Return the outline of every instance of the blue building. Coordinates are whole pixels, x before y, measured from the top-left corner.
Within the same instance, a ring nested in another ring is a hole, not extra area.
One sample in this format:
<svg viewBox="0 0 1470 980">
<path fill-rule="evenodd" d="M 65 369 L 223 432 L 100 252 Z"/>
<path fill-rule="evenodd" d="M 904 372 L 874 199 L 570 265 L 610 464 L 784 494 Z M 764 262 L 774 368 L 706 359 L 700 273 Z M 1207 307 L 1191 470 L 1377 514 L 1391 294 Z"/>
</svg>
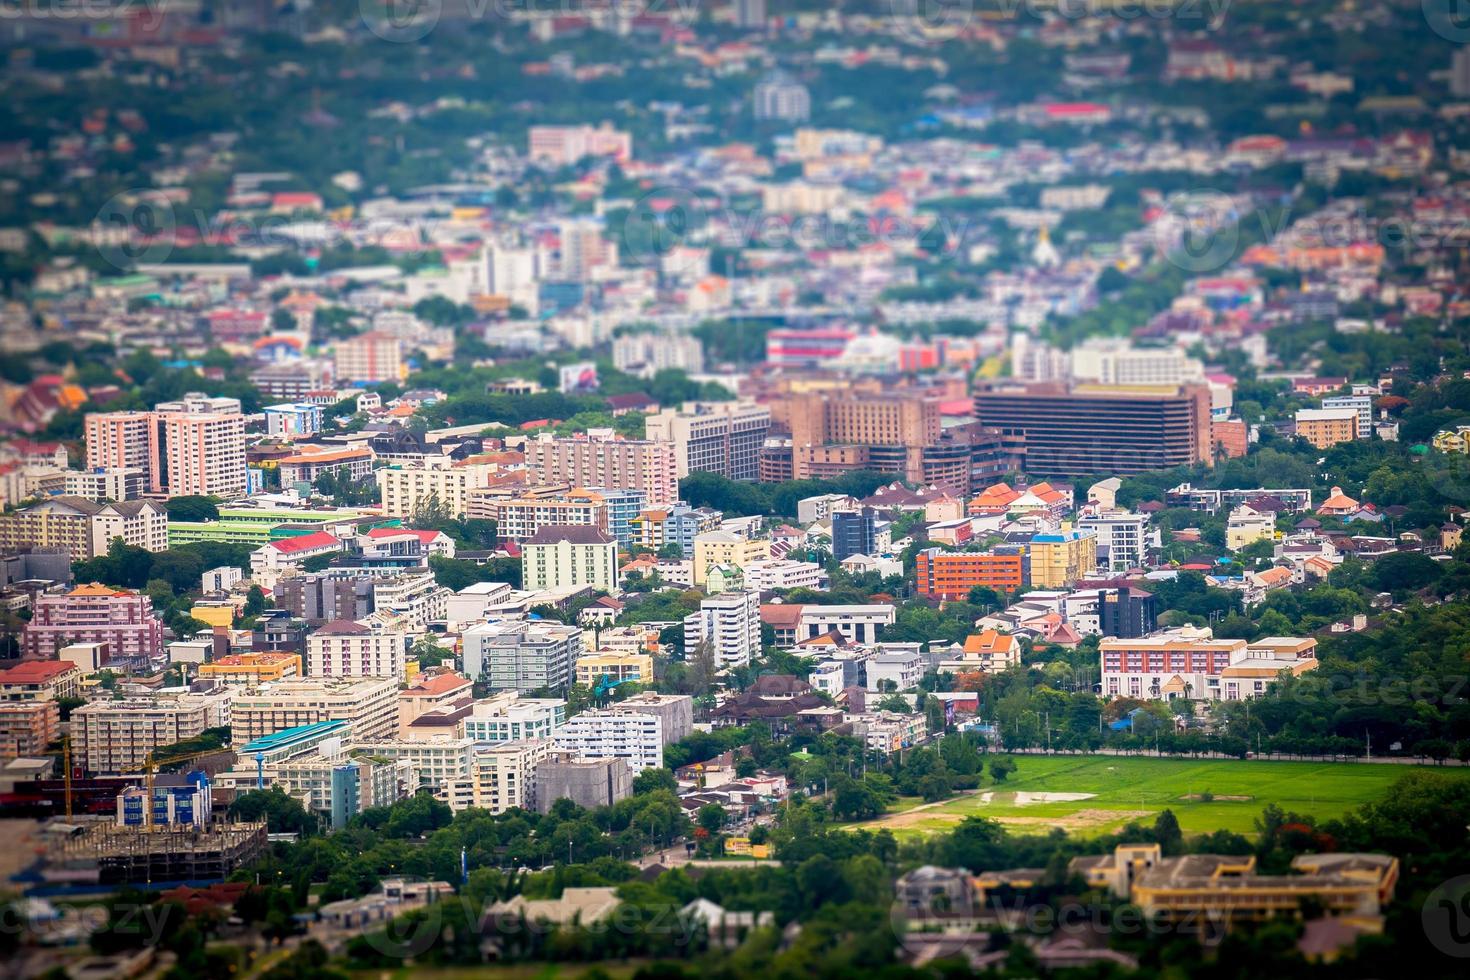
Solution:
<svg viewBox="0 0 1470 980">
<path fill-rule="evenodd" d="M 871 508 L 865 508 L 862 512 L 850 511 L 840 511 L 832 513 L 832 550 L 834 560 L 841 561 L 855 554 L 870 555 L 875 551 L 875 520 Z"/>
<path fill-rule="evenodd" d="M 184 775 L 174 774 L 161 774 L 153 777 L 152 820 L 154 826 L 205 826 L 210 820 L 212 804 L 211 786 L 207 774 L 197 770 Z M 117 800 L 117 822 L 119 826 L 143 827 L 147 823 L 145 804 L 148 793 L 146 786 L 130 786 L 119 793 Z"/>
</svg>

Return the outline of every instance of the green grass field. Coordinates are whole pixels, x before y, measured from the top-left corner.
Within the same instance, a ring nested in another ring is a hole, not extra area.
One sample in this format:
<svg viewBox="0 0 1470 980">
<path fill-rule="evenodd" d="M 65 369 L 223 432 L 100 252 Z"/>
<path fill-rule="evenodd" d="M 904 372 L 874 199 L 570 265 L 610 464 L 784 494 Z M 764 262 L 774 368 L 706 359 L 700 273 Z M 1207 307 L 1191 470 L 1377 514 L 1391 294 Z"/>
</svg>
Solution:
<svg viewBox="0 0 1470 980">
<path fill-rule="evenodd" d="M 1215 760 L 1185 760 L 1100 756 L 1016 756 L 1017 771 L 1003 784 L 987 783 L 979 792 L 929 806 L 916 799 L 901 799 L 884 817 L 852 826 L 868 829 L 887 828 L 899 837 L 946 831 L 969 815 L 998 819 L 1016 832 L 1045 833 L 1056 827 L 1082 836 L 1113 832 L 1132 820 L 1151 822 L 1159 811 L 1172 809 L 1186 835 L 1223 829 L 1251 835 L 1255 820 L 1268 804 L 1323 819 L 1339 816 L 1360 805 L 1383 797 L 1398 778 L 1427 767 L 1375 764 Z M 1445 767 L 1434 770 L 1457 778 L 1470 778 L 1470 768 Z M 1034 794 L 1065 794 L 1068 798 L 1037 798 Z"/>
</svg>

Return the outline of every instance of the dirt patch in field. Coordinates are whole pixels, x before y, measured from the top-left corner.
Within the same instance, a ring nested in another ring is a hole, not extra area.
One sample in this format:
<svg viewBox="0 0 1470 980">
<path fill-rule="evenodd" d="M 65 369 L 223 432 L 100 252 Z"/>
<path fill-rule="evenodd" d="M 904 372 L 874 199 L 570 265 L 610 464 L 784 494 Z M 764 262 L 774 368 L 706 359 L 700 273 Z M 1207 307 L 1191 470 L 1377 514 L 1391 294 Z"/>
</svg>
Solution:
<svg viewBox="0 0 1470 980">
<path fill-rule="evenodd" d="M 902 813 L 892 814 L 865 823 L 849 825 L 849 829 L 879 830 L 917 830 L 930 833 L 945 832 L 971 816 L 984 816 L 1016 829 L 1045 830 L 1059 828 L 1070 833 L 1088 831 L 1119 822 L 1156 816 L 1155 811 L 1086 809 L 1062 816 L 1033 817 L 1008 814 L 992 814 L 981 808 L 960 812 L 935 811 L 936 804 L 929 804 Z"/>
<path fill-rule="evenodd" d="M 1214 794 L 1207 801 L 1203 794 L 1192 794 L 1184 794 L 1178 798 L 1181 800 L 1195 802 L 1248 802 L 1253 800 L 1254 796 L 1244 795 L 1230 795 Z"/>
<path fill-rule="evenodd" d="M 1000 823 L 1017 828 L 1036 829 L 1046 829 L 1059 828 L 1070 833 L 1094 830 L 1110 824 L 1131 820 L 1156 816 L 1155 811 L 1086 809 L 1069 815 L 1057 817 L 1026 817 L 1005 815 L 993 817 Z"/>
</svg>

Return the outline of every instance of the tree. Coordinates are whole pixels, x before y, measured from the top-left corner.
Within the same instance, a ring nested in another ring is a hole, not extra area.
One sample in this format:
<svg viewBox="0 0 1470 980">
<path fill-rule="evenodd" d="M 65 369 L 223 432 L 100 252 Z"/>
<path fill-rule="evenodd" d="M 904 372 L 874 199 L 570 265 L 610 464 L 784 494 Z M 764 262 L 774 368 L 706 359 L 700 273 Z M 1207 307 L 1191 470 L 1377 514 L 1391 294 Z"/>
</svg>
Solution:
<svg viewBox="0 0 1470 980">
<path fill-rule="evenodd" d="M 1015 772 L 1017 768 L 1016 763 L 1010 758 L 996 758 L 990 762 L 989 769 L 992 779 L 997 783 L 1005 782 L 1009 775 Z"/>
<path fill-rule="evenodd" d="M 286 833 L 309 834 L 317 830 L 317 818 L 277 785 L 266 789 L 252 790 L 236 796 L 227 811 L 232 818 L 243 821 L 266 821 L 269 833 Z"/>
<path fill-rule="evenodd" d="M 1166 809 L 1159 814 L 1154 823 L 1153 832 L 1154 839 L 1161 847 L 1165 856 L 1172 856 L 1182 852 L 1183 846 L 1183 835 L 1177 819 L 1170 809 Z"/>
<path fill-rule="evenodd" d="M 717 804 L 706 804 L 699 809 L 697 818 L 699 826 L 703 828 L 712 835 L 718 832 L 726 823 L 727 815 L 725 809 Z"/>
<path fill-rule="evenodd" d="M 662 790 L 677 793 L 677 782 L 672 771 L 666 768 L 648 768 L 639 773 L 633 780 L 633 791 L 635 795 L 644 795 Z"/>
<path fill-rule="evenodd" d="M 189 522 L 217 521 L 220 516 L 215 498 L 198 495 L 186 495 L 167 499 L 165 506 L 170 521 Z"/>
</svg>

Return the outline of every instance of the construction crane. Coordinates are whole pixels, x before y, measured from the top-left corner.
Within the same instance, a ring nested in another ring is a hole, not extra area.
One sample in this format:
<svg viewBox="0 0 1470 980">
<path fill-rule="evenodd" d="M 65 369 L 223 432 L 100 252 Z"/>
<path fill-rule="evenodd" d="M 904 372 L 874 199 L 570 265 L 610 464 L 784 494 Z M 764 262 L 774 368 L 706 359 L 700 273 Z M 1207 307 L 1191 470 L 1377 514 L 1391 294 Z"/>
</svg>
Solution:
<svg viewBox="0 0 1470 980">
<path fill-rule="evenodd" d="M 600 704 L 605 703 L 612 695 L 615 689 L 622 684 L 627 682 L 627 679 L 614 681 L 609 675 L 603 674 L 593 690 L 594 699 Z"/>
<path fill-rule="evenodd" d="M 155 751 L 150 751 L 143 766 L 130 769 L 124 772 L 137 772 L 141 771 L 145 773 L 145 792 L 144 817 L 146 830 L 151 833 L 155 828 L 153 815 L 154 805 L 155 771 L 157 767 L 176 764 L 219 753 L 221 749 L 213 748 L 159 758 L 155 757 Z"/>
</svg>

